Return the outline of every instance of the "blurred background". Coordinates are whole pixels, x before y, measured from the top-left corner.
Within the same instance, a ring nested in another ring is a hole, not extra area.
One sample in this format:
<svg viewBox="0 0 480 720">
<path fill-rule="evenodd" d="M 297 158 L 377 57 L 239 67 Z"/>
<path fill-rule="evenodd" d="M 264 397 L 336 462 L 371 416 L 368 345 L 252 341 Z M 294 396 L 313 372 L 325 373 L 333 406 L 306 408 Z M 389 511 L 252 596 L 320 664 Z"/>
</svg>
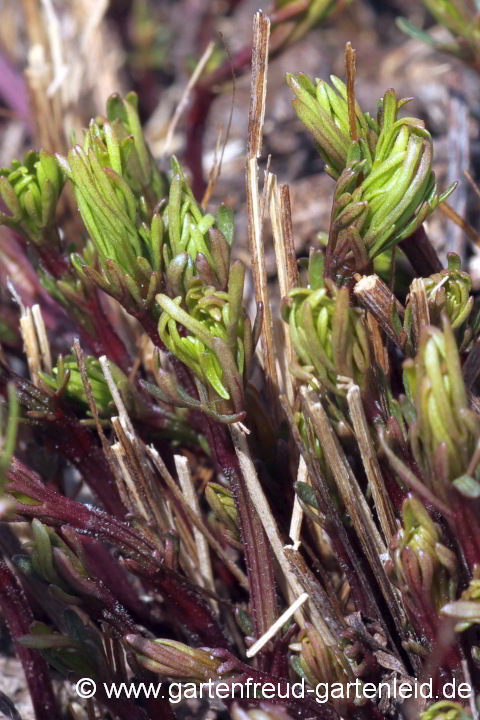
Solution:
<svg viewBox="0 0 480 720">
<path fill-rule="evenodd" d="M 237 218 L 237 238 L 233 253 L 249 266 L 246 221 L 244 173 L 250 86 L 250 53 L 253 13 L 261 7 L 272 17 L 272 54 L 269 69 L 262 166 L 270 154 L 270 170 L 290 186 L 297 257 L 308 254 L 309 245 L 318 245 L 329 226 L 333 181 L 325 174 L 315 146 L 291 108 L 291 92 L 285 82 L 285 72 L 301 72 L 327 79 L 331 73 L 344 78 L 344 45 L 350 40 L 357 53 L 357 97 L 363 109 L 375 114 L 378 99 L 392 86 L 400 97 L 414 97 L 407 113 L 423 119 L 433 136 L 436 155 L 434 164 L 440 191 L 456 179 L 460 185 L 448 203 L 467 225 L 467 232 L 440 211 L 428 223 L 427 232 L 444 260 L 448 251 L 458 252 L 472 276 L 475 290 L 480 291 L 480 197 L 474 183 L 480 180 L 480 50 L 479 9 L 473 0 L 277 0 L 269 6 L 250 0 L 0 0 L 0 168 L 35 147 L 64 153 L 93 116 L 103 113 L 110 93 L 138 92 L 140 113 L 152 151 L 161 169 L 169 169 L 169 156 L 174 152 L 186 167 L 197 197 L 208 199 L 213 208 L 223 200 L 234 208 Z M 7 228 L 0 227 L 0 281 L 12 276 L 19 291 L 35 287 L 34 274 Z M 0 718 L 2 691 L 14 700 L 24 720 L 30 717 L 23 676 L 15 659 L 0 657 Z M 84 229 L 67 192 L 62 208 L 64 233 L 72 244 Z M 267 267 L 275 301 L 276 282 L 273 246 L 266 227 Z M 179 114 L 177 109 L 202 56 L 205 65 Z M 18 310 L 9 297 L 0 296 L 1 320 Z M 477 53 L 455 31 L 459 29 L 466 35 L 477 26 Z M 435 9 L 458 7 L 463 26 L 451 12 L 446 23 Z M 217 168 L 222 156 L 221 175 L 211 184 Z M 409 31 L 409 36 L 399 26 L 399 17 Z"/>
</svg>

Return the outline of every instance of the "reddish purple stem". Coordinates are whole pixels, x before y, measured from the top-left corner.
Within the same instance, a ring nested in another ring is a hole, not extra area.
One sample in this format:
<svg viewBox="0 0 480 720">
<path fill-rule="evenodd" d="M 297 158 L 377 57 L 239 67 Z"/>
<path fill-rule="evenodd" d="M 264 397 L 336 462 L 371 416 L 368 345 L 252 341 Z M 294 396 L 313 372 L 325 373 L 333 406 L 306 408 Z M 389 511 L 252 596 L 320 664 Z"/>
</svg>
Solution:
<svg viewBox="0 0 480 720">
<path fill-rule="evenodd" d="M 16 652 L 22 664 L 32 701 L 36 720 L 59 720 L 59 714 L 57 704 L 54 696 L 47 663 L 38 653 L 15 642 Z M 13 640 L 29 633 L 31 625 L 34 621 L 34 617 L 23 590 L 19 582 L 2 558 L 0 558 L 0 608 L 4 617 Z"/>
<path fill-rule="evenodd" d="M 220 469 L 228 480 L 233 494 L 240 522 L 240 527 L 250 588 L 250 597 L 253 633 L 257 638 L 264 634 L 276 620 L 277 614 L 276 588 L 271 547 L 259 517 L 253 505 L 240 468 L 233 444 L 227 426 L 208 419 L 209 441 Z"/>
</svg>

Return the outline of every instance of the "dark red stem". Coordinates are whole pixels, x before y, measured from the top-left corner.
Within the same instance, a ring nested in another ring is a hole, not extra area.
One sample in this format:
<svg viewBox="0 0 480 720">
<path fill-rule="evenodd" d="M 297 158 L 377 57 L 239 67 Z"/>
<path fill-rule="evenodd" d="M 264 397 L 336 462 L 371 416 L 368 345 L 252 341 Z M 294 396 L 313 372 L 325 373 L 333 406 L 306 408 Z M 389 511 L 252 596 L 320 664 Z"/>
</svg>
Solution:
<svg viewBox="0 0 480 720">
<path fill-rule="evenodd" d="M 32 422 L 60 453 L 69 460 L 78 468 L 85 480 L 108 512 L 119 518 L 125 518 L 126 510 L 120 498 L 114 477 L 101 448 L 93 432 L 79 423 L 73 414 L 61 405 L 59 400 L 47 394 L 13 371 L 5 363 L 0 363 L 0 388 L 5 394 L 8 381 L 14 382 L 19 403 L 22 407 L 31 412 Z"/>
<path fill-rule="evenodd" d="M 132 369 L 133 361 L 123 342 L 115 331 L 110 320 L 107 316 L 103 307 L 99 291 L 95 288 L 90 303 L 90 315 L 95 327 L 95 337 L 89 335 L 85 328 L 82 329 L 88 343 L 92 350 L 94 355 L 98 357 L 104 354 L 126 374 L 128 375 Z"/>
<path fill-rule="evenodd" d="M 199 591 L 198 586 L 194 585 L 178 573 L 165 566 L 152 569 L 131 560 L 126 560 L 126 567 L 133 572 L 141 577 L 145 585 L 155 592 L 160 593 L 166 602 L 166 610 L 192 637 L 192 641 L 203 646 L 213 645 L 217 647 L 228 648 L 229 644 L 224 632 L 205 597 Z"/>
<path fill-rule="evenodd" d="M 44 270 L 57 280 L 61 280 L 71 273 L 71 267 L 68 255 L 53 251 L 52 246 L 48 245 L 47 248 L 36 246 L 35 249 L 39 258 L 40 263 Z M 55 233 L 59 233 L 58 232 L 55 228 Z"/>
<path fill-rule="evenodd" d="M 480 501 L 478 500 L 463 497 L 456 489 L 452 489 L 449 494 L 449 506 L 453 513 L 453 518 L 449 523 L 451 527 L 453 535 L 456 539 L 463 553 L 467 566 L 472 574 L 475 565 L 480 565 L 480 528 L 478 524 L 478 520 L 480 513 Z"/>
<path fill-rule="evenodd" d="M 254 636 L 259 637 L 266 632 L 277 618 L 277 604 L 275 580 L 271 547 L 258 514 L 252 502 L 241 471 L 229 431 L 226 425 L 208 420 L 209 442 L 219 467 L 229 482 L 235 501 L 239 519 L 250 588 L 251 610 Z"/>
<path fill-rule="evenodd" d="M 137 705 L 131 700 L 123 698 L 108 697 L 103 687 L 103 683 L 97 683 L 97 687 L 95 695 L 95 699 L 101 702 L 110 712 L 114 717 L 118 717 L 121 720 L 157 720 L 157 718 L 148 714 L 146 710 Z"/>
<path fill-rule="evenodd" d="M 422 225 L 409 237 L 398 244 L 406 255 L 418 277 L 427 277 L 444 269 L 442 264 Z"/>
<path fill-rule="evenodd" d="M 36 720 L 59 720 L 59 712 L 53 691 L 47 663 L 38 653 L 15 642 L 16 652 L 22 664 L 32 701 Z M 20 637 L 29 633 L 31 625 L 34 621 L 34 617 L 23 590 L 20 584 L 4 560 L 0 557 L 0 608 L 14 642 Z"/>
<path fill-rule="evenodd" d="M 260 685 L 273 684 L 279 695 L 269 700 L 269 703 L 286 707 L 290 713 L 294 714 L 298 718 L 309 718 L 317 720 L 338 720 L 339 716 L 329 702 L 323 703 L 316 703 L 314 693 L 299 694 L 292 691 L 292 685 L 287 678 L 282 678 L 251 667 L 247 665 L 227 651 L 214 649 L 210 653 L 218 658 L 223 659 L 224 663 L 219 667 L 219 674 L 222 675 L 233 671 L 233 682 L 245 684 L 249 678 Z M 260 697 L 254 698 L 254 692 L 245 693 L 245 698 L 229 698 L 226 704 L 230 704 L 234 699 L 240 705 L 258 706 L 266 701 Z"/>
<path fill-rule="evenodd" d="M 16 458 L 13 458 L 7 477 L 6 492 L 31 498 L 38 502 L 31 504 L 17 501 L 15 511 L 21 517 L 37 517 L 47 524 L 59 527 L 67 524 L 76 529 L 103 539 L 127 553 L 136 556 L 144 556 L 151 564 L 154 552 L 158 549 L 135 530 L 125 523 L 97 508 L 80 503 L 64 496 L 52 489 L 45 486 L 38 475 Z"/>
<path fill-rule="evenodd" d="M 158 622 L 154 616 L 151 603 L 142 602 L 124 566 L 112 556 L 111 550 L 103 543 L 92 537 L 86 536 L 79 537 L 86 558 L 89 574 L 102 582 L 129 611 L 136 621 L 144 625 L 153 626 Z"/>
</svg>

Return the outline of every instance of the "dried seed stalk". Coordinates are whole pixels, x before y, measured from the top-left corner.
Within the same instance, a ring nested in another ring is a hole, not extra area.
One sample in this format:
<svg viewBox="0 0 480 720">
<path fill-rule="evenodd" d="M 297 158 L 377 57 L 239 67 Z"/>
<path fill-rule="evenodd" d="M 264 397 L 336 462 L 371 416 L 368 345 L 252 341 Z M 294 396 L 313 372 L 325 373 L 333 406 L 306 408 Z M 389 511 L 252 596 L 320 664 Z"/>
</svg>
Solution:
<svg viewBox="0 0 480 720">
<path fill-rule="evenodd" d="M 106 355 L 99 359 L 103 372 L 120 417 L 112 417 L 112 424 L 119 442 L 112 447 L 112 451 L 121 467 L 124 481 L 127 487 L 127 494 L 131 493 L 135 501 L 135 505 L 137 509 L 147 522 L 156 525 L 161 530 L 166 530 L 170 527 L 169 514 L 164 501 L 156 488 L 154 477 L 147 460 L 143 442 L 138 438 L 123 401 L 112 375 Z"/>
<path fill-rule="evenodd" d="M 41 355 L 31 308 L 26 308 L 22 313 L 20 320 L 20 328 L 24 345 L 24 350 L 27 360 L 31 381 L 37 388 L 40 381 L 38 373 L 41 369 Z"/>
<path fill-rule="evenodd" d="M 249 248 L 252 260 L 252 271 L 256 300 L 263 303 L 264 315 L 261 333 L 261 344 L 268 396 L 271 407 L 275 407 L 275 401 L 278 394 L 278 384 L 274 348 L 271 312 L 269 302 L 262 227 L 262 215 L 258 181 L 258 166 L 257 159 L 261 154 L 262 137 L 267 85 L 268 51 L 270 20 L 263 12 L 259 11 L 254 15 L 254 37 L 253 41 L 251 95 L 249 116 L 246 173 L 246 180 Z"/>
<path fill-rule="evenodd" d="M 382 332 L 380 324 L 373 314 L 367 311 L 366 314 L 366 321 L 370 336 L 370 340 L 375 361 L 382 370 L 386 378 L 390 376 L 390 364 L 387 345 L 384 340 L 384 335 Z"/>
<path fill-rule="evenodd" d="M 250 658 L 255 656 L 279 630 L 281 630 L 284 625 L 309 598 L 308 593 L 302 593 L 302 595 L 295 600 L 289 608 L 284 612 L 261 638 L 260 638 L 247 650 L 246 655 Z"/>
<path fill-rule="evenodd" d="M 173 116 L 169 124 L 164 144 L 161 153 L 163 159 L 170 151 L 174 134 L 178 123 L 189 102 L 190 96 L 213 52 L 215 48 L 215 44 L 212 40 L 207 46 L 188 81 L 181 98 L 177 105 Z"/>
<path fill-rule="evenodd" d="M 181 491 L 165 465 L 157 450 L 152 446 L 147 446 L 146 450 L 156 468 L 174 496 L 176 500 L 180 503 L 189 519 L 192 523 L 205 537 L 212 548 L 218 556 L 225 564 L 235 578 L 237 579 L 241 586 L 248 590 L 249 586 L 248 580 L 242 571 L 234 564 L 230 558 L 210 532 L 201 519 L 190 506 L 186 498 Z"/>
<path fill-rule="evenodd" d="M 352 383 L 347 391 L 347 401 L 355 433 L 366 474 L 370 484 L 375 505 L 387 546 L 397 529 L 392 505 L 388 496 L 367 422 L 361 399 L 360 388 Z"/>
<path fill-rule="evenodd" d="M 305 448 L 294 420 L 291 409 L 285 396 L 281 396 L 280 401 L 282 408 L 291 428 L 293 437 L 297 448 L 305 460 L 314 489 L 321 504 L 321 510 L 325 519 L 324 529 L 329 535 L 340 565 L 345 573 L 357 606 L 372 616 L 379 612 L 375 598 L 369 589 L 368 583 L 358 557 L 351 543 L 330 495 L 328 485 L 324 478 L 318 462 L 312 453 Z M 304 412 L 309 414 L 303 399 L 302 405 Z"/>
<path fill-rule="evenodd" d="M 293 508 L 290 526 L 289 536 L 292 541 L 295 548 L 298 549 L 300 542 L 301 528 L 304 514 L 297 494 L 295 494 L 294 506 Z M 303 456 L 300 456 L 297 477 L 297 482 L 301 482 L 306 483 L 308 480 L 308 471 Z"/>
<path fill-rule="evenodd" d="M 412 332 L 415 350 L 417 349 L 422 329 L 430 324 L 429 308 L 424 283 L 422 278 L 416 278 L 411 283 L 409 295 L 409 302 L 412 312 Z"/>
<path fill-rule="evenodd" d="M 248 447 L 246 435 L 242 429 L 236 424 L 232 424 L 230 428 L 235 448 L 251 502 L 257 509 L 263 526 L 276 558 L 292 592 L 294 597 L 299 597 L 305 590 L 291 569 L 285 555 L 283 543 L 275 520 L 258 478 Z M 333 644 L 334 639 L 323 619 L 314 606 L 310 604 L 309 608 L 313 623 L 321 634 L 327 644 Z M 298 611 L 295 616 L 298 623 L 303 626 L 303 614 Z"/>
<path fill-rule="evenodd" d="M 270 30 L 270 19 L 261 10 L 254 14 L 253 32 L 251 95 L 249 113 L 247 155 L 249 159 L 259 157 L 261 153 L 267 84 L 268 58 Z"/>
<path fill-rule="evenodd" d="M 202 585 L 212 592 L 215 592 L 215 588 L 213 572 L 208 543 L 204 534 L 195 526 L 193 530 L 200 570 L 200 580 Z M 184 495 L 189 505 L 198 517 L 201 518 L 201 511 L 196 490 L 193 482 L 187 458 L 180 455 L 175 455 L 174 460 L 180 484 Z M 212 605 L 218 613 L 218 604 L 212 600 Z"/>
<path fill-rule="evenodd" d="M 443 214 L 455 223 L 467 236 L 470 240 L 478 246 L 480 243 L 480 235 L 470 223 L 469 223 L 450 206 L 447 202 L 439 203 L 439 208 Z"/>
<path fill-rule="evenodd" d="M 267 181 L 267 195 L 269 199 L 269 211 L 273 236 L 279 285 L 281 297 L 287 296 L 289 291 L 297 284 L 296 258 L 293 243 L 288 186 L 278 188 L 276 175 L 268 172 Z M 283 374 L 282 380 L 284 390 L 290 403 L 294 403 L 294 385 L 291 373 L 289 369 L 293 359 L 293 349 L 290 334 L 282 322 L 281 329 L 281 348 L 277 348 L 277 353 L 281 353 L 280 363 Z"/>
<path fill-rule="evenodd" d="M 302 555 L 298 550 L 291 546 L 284 546 L 284 552 L 285 556 L 289 562 L 294 573 L 303 587 L 305 588 L 309 595 L 311 601 L 315 606 L 334 636 L 338 637 L 346 625 L 343 616 L 335 611 L 327 594 L 305 561 Z"/>
<path fill-rule="evenodd" d="M 120 465 L 127 488 L 127 492 L 134 500 L 134 514 L 139 511 L 146 522 L 155 526 L 161 531 L 165 531 L 170 528 L 169 515 L 164 501 L 157 489 L 155 479 L 146 457 L 145 447 L 136 435 L 125 431 L 121 421 L 118 417 L 112 417 L 112 425 L 119 441 L 111 447 Z"/>
<path fill-rule="evenodd" d="M 350 137 L 352 141 L 357 141 L 356 115 L 356 90 L 355 86 L 356 74 L 356 52 L 352 47 L 351 43 L 347 41 L 345 48 L 345 56 L 344 56 L 347 81 L 348 111 Z"/>
<path fill-rule="evenodd" d="M 400 636 L 404 636 L 405 617 L 398 593 L 387 578 L 381 559 L 387 552 L 386 546 L 379 533 L 374 521 L 369 507 L 339 443 L 334 433 L 322 404 L 319 400 L 315 401 L 304 387 L 301 392 L 309 416 L 313 424 L 334 477 L 338 489 L 369 563 L 377 579 L 384 597 L 395 620 Z M 380 620 L 384 626 L 383 618 L 379 616 Z"/>
<path fill-rule="evenodd" d="M 41 309 L 39 305 L 35 304 L 32 308 L 32 314 L 39 346 L 43 369 L 46 373 L 52 374 L 52 361 L 50 347 Z"/>
</svg>

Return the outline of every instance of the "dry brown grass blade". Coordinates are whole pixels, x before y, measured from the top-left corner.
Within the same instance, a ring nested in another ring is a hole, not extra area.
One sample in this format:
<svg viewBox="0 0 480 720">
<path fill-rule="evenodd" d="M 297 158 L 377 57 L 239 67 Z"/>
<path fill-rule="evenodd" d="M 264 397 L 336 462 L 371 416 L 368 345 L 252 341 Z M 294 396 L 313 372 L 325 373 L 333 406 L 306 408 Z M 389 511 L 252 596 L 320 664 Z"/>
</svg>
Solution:
<svg viewBox="0 0 480 720">
<path fill-rule="evenodd" d="M 326 460 L 333 474 L 339 493 L 366 552 L 371 556 L 372 564 L 377 564 L 376 560 L 387 551 L 386 544 L 382 539 L 375 524 L 369 507 L 354 475 L 333 431 L 326 413 L 320 400 L 315 400 L 303 387 L 300 392 L 305 400 L 320 443 L 325 454 Z"/>
<path fill-rule="evenodd" d="M 98 359 L 119 415 L 118 417 L 112 417 L 112 426 L 118 441 L 109 447 L 109 451 L 115 459 L 118 466 L 115 472 L 117 486 L 123 502 L 133 515 L 142 521 L 141 531 L 154 543 L 159 544 L 158 536 L 151 528 L 156 528 L 159 532 L 174 528 L 171 516 L 164 497 L 160 493 L 146 454 L 145 445 L 136 433 L 110 369 L 109 362 L 105 355 Z M 180 562 L 187 572 L 191 569 L 190 556 L 195 553 L 195 544 L 188 528 L 182 528 L 181 537 L 184 545 L 180 550 Z"/>
<path fill-rule="evenodd" d="M 429 310 L 426 292 L 424 282 L 422 278 L 415 278 L 412 282 L 410 287 L 408 303 L 410 304 L 412 313 L 412 336 L 415 350 L 417 349 L 420 340 L 420 336 L 422 329 L 430 324 Z"/>
<path fill-rule="evenodd" d="M 347 401 L 355 433 L 366 474 L 372 490 L 372 495 L 387 546 L 397 530 L 395 518 L 391 502 L 387 493 L 378 460 L 368 426 L 361 399 L 360 388 L 352 383 L 349 387 L 347 393 Z"/>
<path fill-rule="evenodd" d="M 133 435 L 135 434 L 134 428 L 132 424 L 124 403 L 111 372 L 108 359 L 105 355 L 104 355 L 99 358 L 100 365 L 114 402 L 119 414 L 120 421 L 123 426 L 125 431 Z"/>
<path fill-rule="evenodd" d="M 159 490 L 155 475 L 147 456 L 147 450 L 144 443 L 137 435 L 112 375 L 107 358 L 103 355 L 100 359 L 101 367 L 120 416 L 112 418 L 112 425 L 118 441 L 113 445 L 108 447 L 108 452 L 116 461 L 114 471 L 118 490 L 125 506 L 140 523 L 140 531 L 154 544 L 161 544 L 157 533 L 172 530 L 180 537 L 179 561 L 186 574 L 195 582 L 197 578 L 196 563 L 196 545 L 191 530 L 180 516 L 174 521 L 166 499 Z"/>
<path fill-rule="evenodd" d="M 257 511 L 282 573 L 290 588 L 294 600 L 300 596 L 307 588 L 301 584 L 292 570 L 285 554 L 284 545 L 276 522 L 262 488 L 256 472 L 254 464 L 249 451 L 246 434 L 238 424 L 231 424 L 230 430 L 242 473 L 253 505 Z M 324 620 L 314 605 L 308 604 L 312 622 L 320 633 L 326 644 L 330 645 L 334 644 L 334 638 Z M 303 627 L 303 612 L 299 610 L 295 615 L 297 622 Z"/>
<path fill-rule="evenodd" d="M 396 299 L 392 292 L 384 282 L 377 275 L 374 274 L 366 276 L 355 275 L 357 281 L 352 292 L 361 304 L 364 307 L 372 314 L 379 324 L 383 332 L 402 350 L 407 338 L 406 333 L 398 336 L 392 322 L 392 316 L 393 304 L 395 304 L 396 310 L 401 319 L 404 315 L 404 309 L 400 302 Z"/>
<path fill-rule="evenodd" d="M 99 416 L 88 375 L 85 368 L 84 358 L 84 354 L 78 339 L 75 339 L 73 346 L 74 353 L 76 357 L 77 366 L 81 377 L 90 410 L 95 421 L 97 431 L 102 445 L 102 449 L 113 475 L 120 498 L 125 508 L 135 516 L 142 517 L 142 514 L 135 502 L 136 498 L 129 489 L 126 474 L 120 463 L 118 453 L 110 444 L 107 439 Z"/>
<path fill-rule="evenodd" d="M 41 356 L 42 364 L 44 371 L 50 374 L 52 373 L 52 360 L 49 342 L 43 317 L 40 305 L 36 304 L 32 307 L 32 314 L 39 346 Z"/>
<path fill-rule="evenodd" d="M 173 496 L 182 507 L 193 526 L 197 528 L 203 534 L 214 551 L 225 564 L 232 574 L 244 589 L 248 590 L 248 580 L 244 573 L 236 565 L 227 554 L 216 540 L 200 518 L 190 506 L 186 498 L 167 469 L 157 450 L 152 446 L 147 446 L 146 450 L 156 468 L 167 485 Z"/>
<path fill-rule="evenodd" d="M 27 362 L 32 383 L 37 387 L 44 386 L 39 375 L 40 370 L 52 374 L 52 361 L 50 347 L 45 325 L 41 309 L 38 304 L 25 308 L 21 303 L 21 314 L 19 322 L 22 337 L 24 345 L 24 351 L 27 358 Z"/>
<path fill-rule="evenodd" d="M 65 150 L 67 142 L 67 124 L 71 119 L 71 110 L 63 100 L 57 81 L 60 73 L 65 73 L 66 67 L 62 59 L 63 44 L 60 35 L 60 23 L 51 2 L 35 2 L 24 0 L 26 27 L 30 45 L 25 76 L 29 95 L 30 115 L 34 120 L 36 145 L 52 152 Z"/>
<path fill-rule="evenodd" d="M 76 357 L 77 366 L 82 380 L 89 407 L 96 424 L 96 428 L 102 445 L 102 449 L 118 485 L 123 489 L 124 484 L 116 462 L 110 445 L 105 435 L 99 416 L 88 375 L 85 368 L 84 358 L 84 354 L 78 338 L 75 338 L 73 345 L 73 350 Z M 120 495 L 122 493 L 120 487 L 119 488 Z"/>
<path fill-rule="evenodd" d="M 261 154 L 263 126 L 267 85 L 268 51 L 270 20 L 263 12 L 259 11 L 254 15 L 254 37 L 253 41 L 251 95 L 249 117 L 246 169 L 246 183 L 248 222 L 248 235 L 256 300 L 263 303 L 264 316 L 261 334 L 261 344 L 266 383 L 267 394 L 271 407 L 275 408 L 275 402 L 278 395 L 278 382 L 275 357 L 272 324 L 272 318 L 269 301 L 262 227 L 262 213 L 259 187 L 257 159 Z"/>
<path fill-rule="evenodd" d="M 261 153 L 267 84 L 268 58 L 270 30 L 270 19 L 261 10 L 254 14 L 252 60 L 251 93 L 248 127 L 247 159 L 258 158 Z"/>
<path fill-rule="evenodd" d="M 295 253 L 293 247 L 293 259 L 292 255 L 293 239 L 291 223 L 289 193 L 287 202 L 283 191 L 286 186 L 278 188 L 276 175 L 268 172 L 267 179 L 267 192 L 269 212 L 273 236 L 279 287 L 281 297 L 285 297 L 296 284 L 297 278 Z M 284 323 L 279 328 L 281 334 L 280 339 L 281 347 L 277 347 L 278 358 L 282 374 L 283 389 L 289 401 L 293 406 L 294 398 L 294 384 L 290 370 L 294 353 L 290 335 Z"/>
<path fill-rule="evenodd" d="M 121 441 L 118 441 L 111 446 L 111 451 L 117 462 L 122 481 L 120 484 L 117 480 L 117 486 L 123 503 L 133 517 L 141 517 L 146 523 L 150 522 L 150 515 L 146 501 L 145 494 L 140 492 L 136 484 L 137 474 L 135 465 L 131 467 L 130 457 L 131 451 L 130 447 L 126 450 Z M 123 436 L 121 425 L 117 416 L 112 419 L 112 425 L 116 431 L 118 438 L 119 433 Z"/>
<path fill-rule="evenodd" d="M 289 290 L 298 285 L 298 273 L 296 253 L 294 241 L 290 192 L 289 185 L 285 184 L 280 187 L 280 197 L 281 215 L 283 234 L 283 239 L 285 260 L 287 271 L 287 285 Z"/>
<path fill-rule="evenodd" d="M 247 650 L 246 655 L 249 658 L 254 657 L 278 632 L 282 630 L 283 626 L 289 621 L 291 617 L 295 615 L 303 604 L 309 599 L 308 593 L 302 593 L 277 619 L 264 635 L 263 635 Z"/>
<path fill-rule="evenodd" d="M 111 422 L 118 440 L 111 448 L 122 470 L 129 493 L 135 500 L 136 507 L 146 522 L 162 531 L 171 528 L 170 517 L 163 498 L 160 494 L 156 485 L 155 477 L 147 461 L 144 445 L 136 436 L 126 432 L 120 418 L 114 417 Z"/>
<path fill-rule="evenodd" d="M 328 626 L 333 635 L 339 637 L 346 625 L 342 615 L 336 614 L 328 596 L 301 554 L 298 550 L 291 546 L 284 546 L 284 552 L 285 556 L 289 562 L 294 573 L 303 587 L 309 595 L 311 601 L 315 606 Z"/>
<path fill-rule="evenodd" d="M 281 396 L 279 401 L 290 426 L 293 438 L 299 452 L 303 457 L 308 469 L 312 484 L 320 504 L 320 509 L 325 519 L 325 530 L 331 537 L 334 533 L 342 547 L 342 553 L 348 557 L 351 567 L 344 566 L 344 570 L 348 575 L 348 582 L 358 577 L 359 587 L 364 591 L 366 600 L 365 609 L 372 613 L 379 612 L 375 597 L 369 590 L 368 582 L 356 552 L 353 547 L 337 510 L 332 501 L 328 484 L 324 477 L 318 461 L 314 454 L 309 452 L 302 440 L 293 416 L 292 410 L 285 396 Z M 307 418 L 309 416 L 305 398 L 300 396 L 302 408 Z M 358 596 L 359 602 L 363 599 Z M 353 592 L 357 591 L 352 587 Z"/>
<path fill-rule="evenodd" d="M 390 364 L 387 344 L 385 341 L 384 333 L 382 332 L 380 324 L 373 314 L 367 311 L 366 314 L 366 321 L 370 338 L 370 343 L 372 348 L 375 361 L 382 370 L 387 379 L 390 375 Z"/>
<path fill-rule="evenodd" d="M 395 621 L 400 637 L 406 637 L 405 632 L 406 617 L 398 591 L 393 587 L 386 575 L 382 561 L 387 556 L 387 548 L 373 520 L 372 514 L 344 453 L 333 431 L 321 401 L 314 398 L 304 387 L 301 392 L 309 417 L 312 422 L 343 502 L 349 515 L 362 548 L 376 578 L 386 602 Z"/>
<path fill-rule="evenodd" d="M 470 173 L 466 170 L 464 170 L 464 174 L 470 184 L 477 195 L 480 197 L 480 188 L 476 183 Z"/>
<path fill-rule="evenodd" d="M 345 49 L 345 57 L 344 57 L 347 82 L 348 110 L 350 136 L 352 141 L 357 141 L 356 115 L 356 91 L 355 87 L 356 73 L 356 53 L 350 42 L 347 42 Z"/>
<path fill-rule="evenodd" d="M 39 44 L 45 41 L 45 30 L 41 14 L 40 3 L 36 0 L 22 0 L 25 23 L 25 29 L 27 33 L 28 39 L 31 45 Z"/>
<path fill-rule="evenodd" d="M 40 380 L 38 372 L 41 370 L 41 355 L 31 309 L 27 308 L 22 311 L 19 323 L 23 342 L 23 346 L 27 361 L 31 380 L 34 385 L 38 387 Z"/>
<path fill-rule="evenodd" d="M 208 542 L 204 534 L 194 525 L 193 532 L 197 554 L 200 573 L 199 579 L 201 584 L 213 593 L 215 592 L 214 578 Z M 188 460 L 185 456 L 175 455 L 174 460 L 180 484 L 184 495 L 189 505 L 201 520 L 201 511 L 197 493 L 194 485 L 189 466 Z M 214 610 L 218 613 L 218 604 L 214 600 L 210 600 Z"/>
<path fill-rule="evenodd" d="M 304 514 L 297 494 L 296 493 L 292 513 L 290 525 L 289 536 L 292 541 L 294 548 L 298 548 L 300 544 L 300 539 L 302 523 Z M 308 471 L 303 456 L 300 456 L 297 477 L 297 482 L 307 483 L 308 479 Z"/>
</svg>

